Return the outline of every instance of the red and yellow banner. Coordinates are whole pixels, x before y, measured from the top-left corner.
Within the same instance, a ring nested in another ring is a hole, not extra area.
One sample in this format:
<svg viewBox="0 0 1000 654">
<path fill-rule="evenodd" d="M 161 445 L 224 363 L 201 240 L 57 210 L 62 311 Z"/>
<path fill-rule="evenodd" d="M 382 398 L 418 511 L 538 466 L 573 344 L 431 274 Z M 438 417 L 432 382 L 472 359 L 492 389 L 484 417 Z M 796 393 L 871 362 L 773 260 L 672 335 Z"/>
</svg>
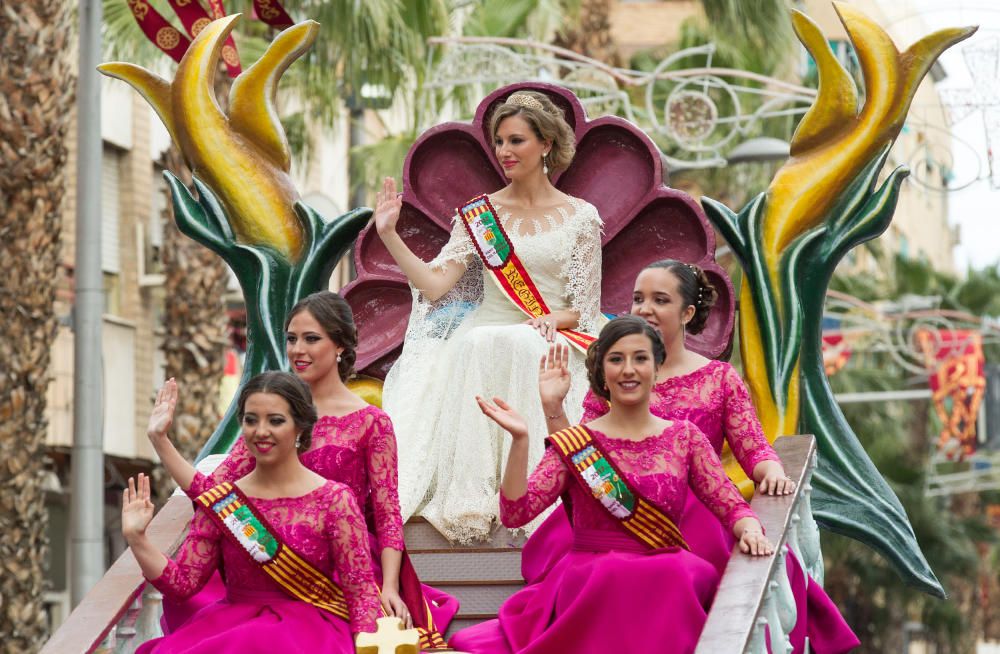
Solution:
<svg viewBox="0 0 1000 654">
<path fill-rule="evenodd" d="M 958 458 L 973 454 L 976 450 L 976 427 L 979 410 L 985 391 L 984 359 L 981 333 L 973 330 L 936 330 L 922 329 L 916 333 L 917 344 L 923 353 L 929 374 L 934 407 L 943 424 L 939 439 L 938 448 L 947 453 L 951 459 L 958 450 Z"/>
</svg>

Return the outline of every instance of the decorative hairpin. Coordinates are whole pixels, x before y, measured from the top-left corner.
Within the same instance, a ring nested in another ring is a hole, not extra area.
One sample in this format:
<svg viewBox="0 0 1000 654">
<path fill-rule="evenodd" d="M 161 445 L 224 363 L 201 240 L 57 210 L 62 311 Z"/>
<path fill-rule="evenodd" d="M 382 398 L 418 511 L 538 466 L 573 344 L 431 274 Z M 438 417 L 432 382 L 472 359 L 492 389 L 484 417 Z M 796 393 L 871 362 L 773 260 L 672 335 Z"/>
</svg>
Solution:
<svg viewBox="0 0 1000 654">
<path fill-rule="evenodd" d="M 541 111 L 544 111 L 544 108 L 540 101 L 539 101 L 533 97 L 523 93 L 515 93 L 508 97 L 504 104 L 523 107 Z"/>
</svg>

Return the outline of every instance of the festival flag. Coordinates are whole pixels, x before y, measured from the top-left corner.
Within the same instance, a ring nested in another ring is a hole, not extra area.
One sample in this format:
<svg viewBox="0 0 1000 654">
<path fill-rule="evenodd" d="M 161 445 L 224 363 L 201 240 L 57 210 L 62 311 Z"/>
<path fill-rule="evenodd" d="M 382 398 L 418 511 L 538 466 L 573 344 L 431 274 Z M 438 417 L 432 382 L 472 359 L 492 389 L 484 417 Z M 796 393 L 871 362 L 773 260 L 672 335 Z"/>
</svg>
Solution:
<svg viewBox="0 0 1000 654">
<path fill-rule="evenodd" d="M 145 0 L 127 0 L 132 14 L 146 37 L 178 63 L 190 45 L 191 40 L 178 30 Z M 227 16 L 222 0 L 207 0 L 210 9 L 210 13 L 196 0 L 167 0 L 191 38 L 196 37 L 201 30 L 213 20 Z M 279 0 L 253 0 L 253 14 L 264 23 L 281 30 L 292 25 L 293 21 Z M 242 72 L 234 37 L 230 34 L 223 45 L 221 56 L 230 77 L 235 78 Z"/>
<path fill-rule="evenodd" d="M 825 371 L 827 376 L 832 376 L 844 368 L 852 355 L 852 350 L 851 343 L 844 332 L 837 330 L 828 330 L 823 332 L 822 337 L 822 354 Z"/>
<path fill-rule="evenodd" d="M 174 27 L 158 12 L 147 2 L 143 0 L 127 0 L 130 10 L 141 30 L 151 42 L 177 62 L 179 62 L 190 45 L 190 40 Z"/>
<path fill-rule="evenodd" d="M 241 72 L 241 65 L 233 36 L 230 34 L 223 45 L 221 55 L 230 77 L 235 79 Z M 213 20 L 227 16 L 222 0 L 208 0 Z"/>
<path fill-rule="evenodd" d="M 925 363 L 929 372 L 933 404 L 943 424 L 937 447 L 951 458 L 957 449 L 959 458 L 976 453 L 976 429 L 979 410 L 985 392 L 984 359 L 981 333 L 973 330 L 937 330 L 921 329 L 916 334 L 917 343 L 924 355 Z"/>
<path fill-rule="evenodd" d="M 254 13 L 258 19 L 272 27 L 283 29 L 293 25 L 293 21 L 278 0 L 253 0 Z"/>
</svg>

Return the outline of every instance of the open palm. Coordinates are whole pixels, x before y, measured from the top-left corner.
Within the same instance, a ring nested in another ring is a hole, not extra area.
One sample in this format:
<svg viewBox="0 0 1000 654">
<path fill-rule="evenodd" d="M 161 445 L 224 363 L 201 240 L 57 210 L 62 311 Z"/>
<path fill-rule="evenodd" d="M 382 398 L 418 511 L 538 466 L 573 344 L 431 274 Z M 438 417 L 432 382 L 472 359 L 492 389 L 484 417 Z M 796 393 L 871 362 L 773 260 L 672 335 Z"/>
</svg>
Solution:
<svg viewBox="0 0 1000 654">
<path fill-rule="evenodd" d="M 524 418 L 500 398 L 496 397 L 490 402 L 477 395 L 476 400 L 484 414 L 508 432 L 516 441 L 528 436 L 527 424 Z"/>
<path fill-rule="evenodd" d="M 386 234 L 395 230 L 402 206 L 402 201 L 397 192 L 394 178 L 385 178 L 382 188 L 377 194 L 374 218 L 377 233 Z"/>
<path fill-rule="evenodd" d="M 123 493 L 121 524 L 122 532 L 126 539 L 145 533 L 146 528 L 152 519 L 154 511 L 154 506 L 150 499 L 150 490 L 149 477 L 140 473 L 137 484 L 133 478 L 129 478 L 127 487 Z"/>
<path fill-rule="evenodd" d="M 178 391 L 176 382 L 171 377 L 158 392 L 155 404 L 148 421 L 147 432 L 150 438 L 165 437 L 172 423 L 177 403 Z"/>
<path fill-rule="evenodd" d="M 569 392 L 570 388 L 571 376 L 568 369 L 569 353 L 569 347 L 563 344 L 555 344 L 550 346 L 548 354 L 541 359 L 539 371 L 539 393 L 543 406 L 556 405 L 561 404 Z"/>
</svg>

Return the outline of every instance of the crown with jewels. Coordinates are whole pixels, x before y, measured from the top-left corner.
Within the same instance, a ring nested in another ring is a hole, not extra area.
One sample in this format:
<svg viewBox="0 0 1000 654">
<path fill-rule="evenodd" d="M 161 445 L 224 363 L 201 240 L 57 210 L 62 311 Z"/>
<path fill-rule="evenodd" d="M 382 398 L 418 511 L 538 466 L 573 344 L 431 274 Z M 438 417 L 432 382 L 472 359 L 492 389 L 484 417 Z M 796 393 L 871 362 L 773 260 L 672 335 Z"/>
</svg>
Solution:
<svg viewBox="0 0 1000 654">
<path fill-rule="evenodd" d="M 544 111 L 544 107 L 538 100 L 533 97 L 523 93 L 515 93 L 508 97 L 505 104 L 533 109 L 540 111 Z"/>
</svg>

